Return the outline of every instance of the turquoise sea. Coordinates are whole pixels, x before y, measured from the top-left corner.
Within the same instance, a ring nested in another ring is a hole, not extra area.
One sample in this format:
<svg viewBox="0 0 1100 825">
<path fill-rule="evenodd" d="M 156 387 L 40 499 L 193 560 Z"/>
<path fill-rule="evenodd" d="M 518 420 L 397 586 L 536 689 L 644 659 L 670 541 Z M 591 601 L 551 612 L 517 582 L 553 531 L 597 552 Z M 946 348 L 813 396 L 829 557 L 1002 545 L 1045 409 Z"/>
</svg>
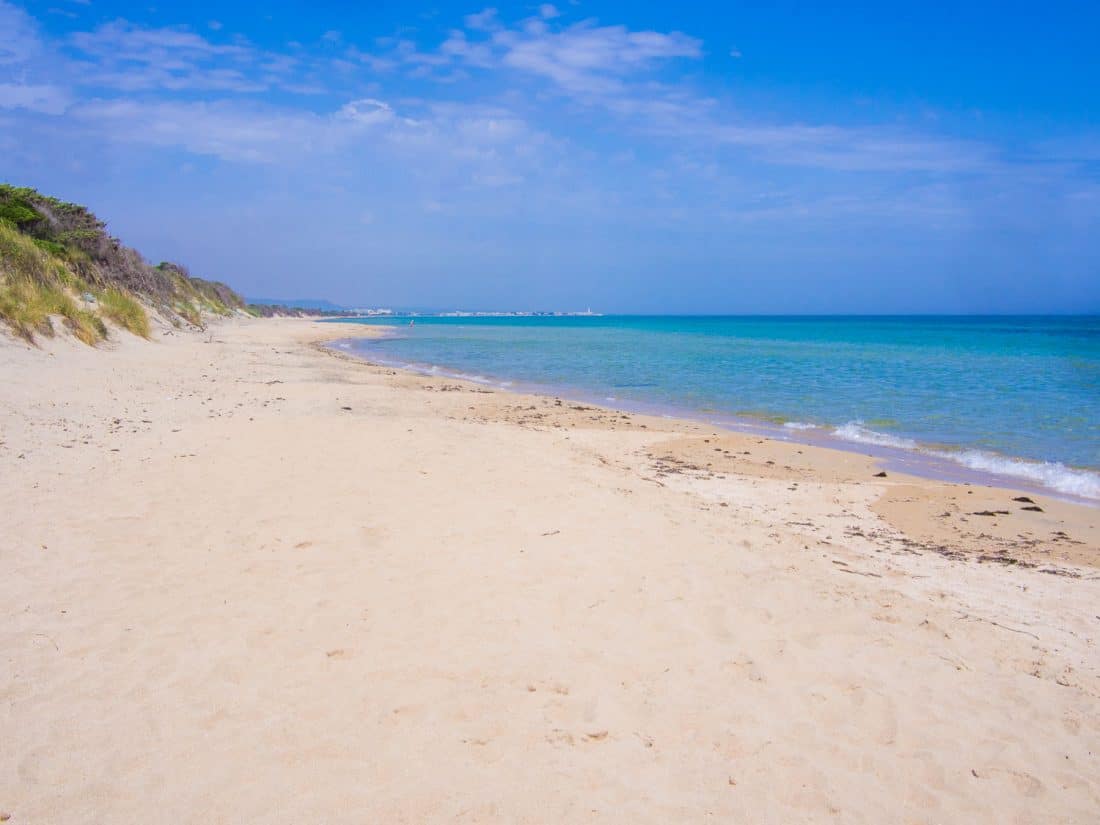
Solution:
<svg viewBox="0 0 1100 825">
<path fill-rule="evenodd" d="M 368 319 L 347 322 L 390 325 L 392 334 L 381 339 L 340 344 L 373 361 L 520 389 L 552 392 L 626 408 L 700 418 L 735 428 L 762 430 L 781 437 L 871 451 L 911 470 L 967 480 L 992 476 L 1078 498 L 1100 500 L 1100 317 L 431 317 Z"/>
</svg>

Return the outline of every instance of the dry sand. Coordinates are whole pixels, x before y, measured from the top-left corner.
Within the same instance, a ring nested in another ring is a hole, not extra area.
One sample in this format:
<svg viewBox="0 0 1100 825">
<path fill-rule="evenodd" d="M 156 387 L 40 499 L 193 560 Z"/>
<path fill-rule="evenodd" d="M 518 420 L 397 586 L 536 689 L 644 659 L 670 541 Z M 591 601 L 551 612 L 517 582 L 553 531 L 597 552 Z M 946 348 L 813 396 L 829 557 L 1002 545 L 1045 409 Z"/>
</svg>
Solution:
<svg viewBox="0 0 1100 825">
<path fill-rule="evenodd" d="M 0 342 L 0 811 L 21 823 L 734 822 L 1096 823 L 1100 809 L 1100 511 L 1032 495 L 1044 512 L 1023 511 L 1013 492 L 876 474 L 872 459 L 540 397 L 514 395 L 352 362 L 309 343 L 369 330 L 296 321 L 227 322 L 206 335 L 163 335 L 97 352 L 60 340 L 41 350 Z"/>
</svg>

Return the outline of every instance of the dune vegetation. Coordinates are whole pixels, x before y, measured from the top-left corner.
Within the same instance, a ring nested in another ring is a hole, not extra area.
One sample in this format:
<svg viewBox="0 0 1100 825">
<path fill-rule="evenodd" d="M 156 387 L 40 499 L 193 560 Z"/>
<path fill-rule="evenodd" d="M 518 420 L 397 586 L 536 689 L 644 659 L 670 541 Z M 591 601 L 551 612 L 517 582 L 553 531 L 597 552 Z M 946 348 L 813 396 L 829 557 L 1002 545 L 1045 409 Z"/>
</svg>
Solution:
<svg viewBox="0 0 1100 825">
<path fill-rule="evenodd" d="M 16 335 L 33 344 L 37 336 L 54 336 L 58 322 L 84 343 L 94 345 L 108 337 L 111 325 L 142 337 L 150 337 L 152 312 L 176 326 L 189 325 L 202 328 L 208 315 L 229 315 L 245 309 L 244 300 L 225 284 L 192 277 L 184 267 L 167 261 L 152 266 L 136 251 L 108 234 L 105 223 L 84 207 L 43 195 L 34 189 L 0 184 L 0 320 Z"/>
</svg>

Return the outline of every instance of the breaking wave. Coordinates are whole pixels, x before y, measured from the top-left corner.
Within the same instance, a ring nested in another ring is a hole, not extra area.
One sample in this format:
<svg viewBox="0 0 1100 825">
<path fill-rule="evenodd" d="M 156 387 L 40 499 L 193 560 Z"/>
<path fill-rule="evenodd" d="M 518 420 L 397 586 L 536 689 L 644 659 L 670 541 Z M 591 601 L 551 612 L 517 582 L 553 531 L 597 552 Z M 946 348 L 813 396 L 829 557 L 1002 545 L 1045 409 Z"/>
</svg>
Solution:
<svg viewBox="0 0 1100 825">
<path fill-rule="evenodd" d="M 918 444 L 911 439 L 895 436 L 869 429 L 859 421 L 854 421 L 837 428 L 833 431 L 833 435 L 843 440 L 858 443 L 912 450 L 918 449 Z"/>
<path fill-rule="evenodd" d="M 1018 478 L 1039 484 L 1062 493 L 1100 501 L 1100 473 L 1068 467 L 1060 462 L 1033 462 L 1010 458 L 977 450 L 966 450 L 961 452 L 929 451 L 933 455 L 945 458 L 977 471 Z"/>
<path fill-rule="evenodd" d="M 783 424 L 783 428 L 799 431 L 818 429 L 816 425 L 804 422 L 792 421 L 788 421 Z"/>
<path fill-rule="evenodd" d="M 832 435 L 846 441 L 912 451 L 957 463 L 969 469 L 1002 477 L 1019 479 L 1046 487 L 1057 492 L 1082 498 L 1100 500 L 1100 473 L 1069 467 L 1059 462 L 1039 462 L 1013 458 L 973 449 L 954 451 L 923 448 L 914 440 L 869 429 L 859 421 L 853 421 L 835 429 Z"/>
</svg>

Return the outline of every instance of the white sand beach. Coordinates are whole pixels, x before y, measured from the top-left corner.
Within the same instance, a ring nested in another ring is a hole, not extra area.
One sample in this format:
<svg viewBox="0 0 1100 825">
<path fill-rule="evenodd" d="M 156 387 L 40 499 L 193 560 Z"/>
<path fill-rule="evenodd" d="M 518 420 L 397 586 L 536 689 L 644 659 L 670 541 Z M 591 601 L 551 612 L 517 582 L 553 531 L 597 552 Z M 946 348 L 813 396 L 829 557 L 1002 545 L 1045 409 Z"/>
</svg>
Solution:
<svg viewBox="0 0 1100 825">
<path fill-rule="evenodd" d="M 226 321 L 201 334 L 157 332 L 148 343 L 122 333 L 100 351 L 60 338 L 37 347 L 0 341 L 0 810 L 12 824 L 241 823 L 603 822 L 1090 823 L 1100 810 L 1100 510 L 1031 495 L 1043 512 L 1022 511 L 1014 491 L 949 484 L 879 472 L 867 457 L 464 384 L 360 363 L 315 346 L 321 339 L 371 334 L 370 328 L 287 320 Z"/>
</svg>

